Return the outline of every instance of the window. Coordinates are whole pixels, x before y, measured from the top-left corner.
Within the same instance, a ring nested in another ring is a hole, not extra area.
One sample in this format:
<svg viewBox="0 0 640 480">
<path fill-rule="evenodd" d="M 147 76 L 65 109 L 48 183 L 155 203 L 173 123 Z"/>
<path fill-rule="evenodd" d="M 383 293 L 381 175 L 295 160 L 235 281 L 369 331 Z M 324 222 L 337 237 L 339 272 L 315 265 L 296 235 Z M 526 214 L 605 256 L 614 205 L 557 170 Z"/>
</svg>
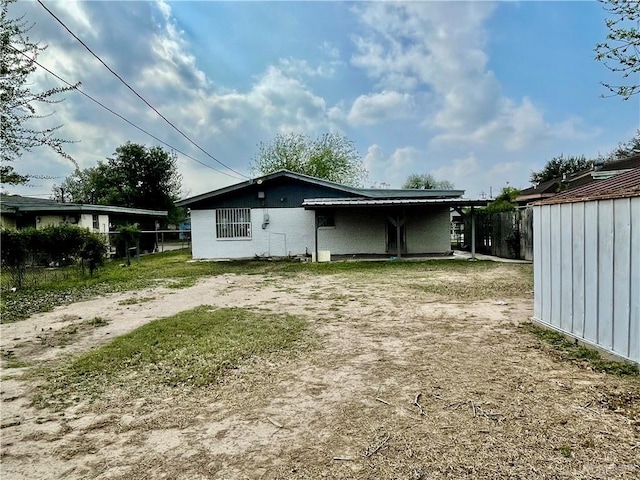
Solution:
<svg viewBox="0 0 640 480">
<path fill-rule="evenodd" d="M 251 238 L 251 217 L 249 208 L 224 208 L 216 210 L 216 237 L 221 239 Z"/>
<path fill-rule="evenodd" d="M 333 212 L 325 212 L 318 214 L 318 227 L 335 227 L 335 217 Z"/>
<path fill-rule="evenodd" d="M 99 230 L 99 217 L 97 214 L 93 214 L 92 217 L 93 229 L 95 230 Z"/>
</svg>

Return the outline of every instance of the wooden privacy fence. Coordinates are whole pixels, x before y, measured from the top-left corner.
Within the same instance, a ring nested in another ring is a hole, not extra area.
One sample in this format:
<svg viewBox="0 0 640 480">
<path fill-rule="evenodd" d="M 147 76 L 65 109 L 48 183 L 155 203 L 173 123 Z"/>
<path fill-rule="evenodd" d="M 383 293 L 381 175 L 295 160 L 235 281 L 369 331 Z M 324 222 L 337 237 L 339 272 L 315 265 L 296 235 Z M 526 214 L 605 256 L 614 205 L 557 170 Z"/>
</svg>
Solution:
<svg viewBox="0 0 640 480">
<path fill-rule="evenodd" d="M 476 211 L 476 251 L 504 258 L 533 260 L 533 215 L 531 207 L 521 209 L 496 213 L 488 213 L 482 210 Z M 466 214 L 464 219 L 465 223 L 465 232 L 471 232 L 471 221 L 470 214 Z M 468 239 L 466 247 L 470 249 L 469 242 L 472 235 L 467 235 L 464 239 Z"/>
</svg>

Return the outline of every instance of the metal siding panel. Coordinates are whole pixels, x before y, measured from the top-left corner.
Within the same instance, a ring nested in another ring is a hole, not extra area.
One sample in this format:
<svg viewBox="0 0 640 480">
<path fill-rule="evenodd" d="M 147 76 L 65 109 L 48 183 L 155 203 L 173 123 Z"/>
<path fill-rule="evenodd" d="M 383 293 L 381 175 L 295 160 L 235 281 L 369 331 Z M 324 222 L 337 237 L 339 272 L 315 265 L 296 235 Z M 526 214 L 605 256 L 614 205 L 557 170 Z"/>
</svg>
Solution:
<svg viewBox="0 0 640 480">
<path fill-rule="evenodd" d="M 542 254 L 542 234 L 542 211 L 545 207 L 535 206 L 533 208 L 533 255 L 534 277 L 534 318 L 540 320 L 544 320 L 542 313 L 543 293 L 542 288 L 543 269 Z"/>
<path fill-rule="evenodd" d="M 631 198 L 630 215 L 630 224 L 631 228 L 630 245 L 630 280 L 629 284 L 630 292 L 630 313 L 629 336 L 629 358 L 635 362 L 640 363 L 640 197 Z"/>
<path fill-rule="evenodd" d="M 559 299 L 561 316 L 560 319 L 560 327 L 567 332 L 573 332 L 573 267 L 572 244 L 573 240 L 572 223 L 573 204 L 565 204 L 560 206 L 560 219 L 561 241 L 560 251 L 561 261 L 561 272 L 560 283 L 562 295 Z"/>
<path fill-rule="evenodd" d="M 572 247 L 571 251 L 573 268 L 572 275 L 572 296 L 573 324 L 572 330 L 575 335 L 582 338 L 584 334 L 585 312 L 585 297 L 584 293 L 585 285 L 585 238 L 584 234 L 585 230 L 585 208 L 584 203 L 573 204 L 572 221 Z"/>
<path fill-rule="evenodd" d="M 547 323 L 551 324 L 551 273 L 551 232 L 552 228 L 551 223 L 551 206 L 542 206 L 543 217 L 541 237 L 542 249 L 541 255 L 542 263 L 542 274 L 541 278 L 542 288 L 542 320 Z"/>
<path fill-rule="evenodd" d="M 598 202 L 598 249 L 596 253 L 598 260 L 598 283 L 597 287 L 598 303 L 598 344 L 604 348 L 611 350 L 613 346 L 613 282 L 614 278 L 613 265 L 613 200 L 604 200 Z"/>
<path fill-rule="evenodd" d="M 631 230 L 630 225 L 631 219 L 630 198 L 613 200 L 614 218 L 614 278 L 613 291 L 615 292 L 613 302 L 613 351 L 628 358 L 629 350 L 630 290 L 630 279 L 631 257 L 630 244 Z"/>
<path fill-rule="evenodd" d="M 551 306 L 550 319 L 550 323 L 559 328 L 561 324 L 561 315 L 562 287 L 561 278 L 562 274 L 561 253 L 562 232 L 560 210 L 562 205 L 551 205 L 550 220 L 550 264 L 551 279 L 550 286 L 550 300 Z"/>
<path fill-rule="evenodd" d="M 596 202 L 586 202 L 584 205 L 584 220 L 585 224 L 584 235 L 584 295 L 585 299 L 584 308 L 585 312 L 584 317 L 584 338 L 590 342 L 597 343 L 598 331 L 598 297 L 597 293 L 598 289 L 598 224 L 597 226 L 598 212 Z"/>
</svg>

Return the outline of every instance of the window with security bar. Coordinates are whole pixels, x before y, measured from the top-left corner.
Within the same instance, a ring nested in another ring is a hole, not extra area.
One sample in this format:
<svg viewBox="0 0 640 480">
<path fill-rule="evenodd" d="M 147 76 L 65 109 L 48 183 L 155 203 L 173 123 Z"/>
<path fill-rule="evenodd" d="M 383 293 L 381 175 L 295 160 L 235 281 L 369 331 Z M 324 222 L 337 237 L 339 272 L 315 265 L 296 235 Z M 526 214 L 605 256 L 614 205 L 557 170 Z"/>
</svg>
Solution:
<svg viewBox="0 0 640 480">
<path fill-rule="evenodd" d="M 244 239 L 251 238 L 251 217 L 250 208 L 223 208 L 216 210 L 216 237 L 219 239 Z"/>
</svg>

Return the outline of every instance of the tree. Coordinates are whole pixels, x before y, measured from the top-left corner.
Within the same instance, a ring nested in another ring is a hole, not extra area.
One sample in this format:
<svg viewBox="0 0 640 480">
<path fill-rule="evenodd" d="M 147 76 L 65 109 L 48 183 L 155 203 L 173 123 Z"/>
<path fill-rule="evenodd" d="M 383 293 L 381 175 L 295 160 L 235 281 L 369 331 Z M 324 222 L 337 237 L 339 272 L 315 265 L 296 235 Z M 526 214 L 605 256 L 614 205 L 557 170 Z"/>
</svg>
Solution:
<svg viewBox="0 0 640 480">
<path fill-rule="evenodd" d="M 21 17 L 17 19 L 9 18 L 9 4 L 16 0 L 1 0 L 0 23 L 0 125 L 0 183 L 21 184 L 28 183 L 30 176 L 15 172 L 13 166 L 6 164 L 20 158 L 23 152 L 31 151 L 34 147 L 47 146 L 65 158 L 74 161 L 63 149 L 63 145 L 70 142 L 56 136 L 56 132 L 60 129 L 61 125 L 44 128 L 33 125 L 34 121 L 47 117 L 38 113 L 35 104 L 54 104 L 62 101 L 55 98 L 58 94 L 79 87 L 79 83 L 72 87 L 62 87 L 49 89 L 41 92 L 33 92 L 28 83 L 28 78 L 36 69 L 37 56 L 47 48 L 30 40 L 27 34 L 32 27 Z"/>
<path fill-rule="evenodd" d="M 252 167 L 252 171 L 262 175 L 268 174 L 283 169 L 351 186 L 360 186 L 366 178 L 367 173 L 363 166 L 362 161 L 352 141 L 339 133 L 326 133 L 313 140 L 302 134 L 279 134 L 269 143 L 260 143 Z"/>
<path fill-rule="evenodd" d="M 569 156 L 565 158 L 563 155 L 550 159 L 541 170 L 537 172 L 532 171 L 530 177 L 531 183 L 536 184 L 555 179 L 563 179 L 564 177 L 579 171 L 591 168 L 594 166 L 594 160 L 589 160 L 583 156 Z"/>
<path fill-rule="evenodd" d="M 430 174 L 410 174 L 402 188 L 405 189 L 434 189 L 449 190 L 454 189 L 454 185 L 450 182 L 446 180 L 438 181 Z"/>
<path fill-rule="evenodd" d="M 612 151 L 605 159 L 607 161 L 611 161 L 620 160 L 637 155 L 640 155 L 640 129 L 635 132 L 634 137 L 628 141 L 620 143 L 617 148 Z"/>
<path fill-rule="evenodd" d="M 609 32 L 606 37 L 606 41 L 596 45 L 595 50 L 596 54 L 595 59 L 604 63 L 612 72 L 621 73 L 627 84 L 615 85 L 601 82 L 614 95 L 619 95 L 625 100 L 636 94 L 640 93 L 640 31 L 638 27 L 640 20 L 640 3 L 636 0 L 600 0 L 605 10 L 613 16 L 605 22 Z"/>
<path fill-rule="evenodd" d="M 106 162 L 99 161 L 97 166 L 76 171 L 64 180 L 60 186 L 54 186 L 53 197 L 62 201 L 68 200 L 78 203 L 84 203 L 110 205 L 157 210 L 169 210 L 170 223 L 176 223 L 181 212 L 173 205 L 179 197 L 182 177 L 177 171 L 177 158 L 175 154 L 166 151 L 160 146 L 148 147 L 142 145 L 128 142 L 116 149 L 114 157 L 108 158 Z"/>
<path fill-rule="evenodd" d="M 517 188 L 505 186 L 500 193 L 493 201 L 489 203 L 485 209 L 486 213 L 495 213 L 514 210 L 517 206 L 516 200 L 520 192 Z"/>
</svg>

